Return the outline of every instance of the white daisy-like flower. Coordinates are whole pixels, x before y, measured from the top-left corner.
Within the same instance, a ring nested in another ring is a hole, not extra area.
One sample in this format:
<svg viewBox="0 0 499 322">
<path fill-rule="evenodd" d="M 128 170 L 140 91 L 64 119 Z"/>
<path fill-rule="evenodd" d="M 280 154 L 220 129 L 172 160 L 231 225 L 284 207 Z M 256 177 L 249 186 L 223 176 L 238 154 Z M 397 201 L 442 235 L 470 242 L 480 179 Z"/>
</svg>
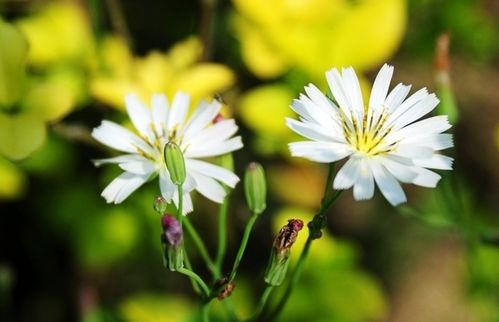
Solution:
<svg viewBox="0 0 499 322">
<path fill-rule="evenodd" d="M 184 156 L 187 176 L 183 188 L 183 205 L 184 213 L 192 212 L 193 208 L 190 192 L 196 190 L 207 198 L 218 203 L 222 202 L 226 193 L 220 182 L 233 188 L 239 180 L 235 174 L 224 168 L 199 159 L 219 156 L 240 149 L 243 145 L 240 136 L 233 137 L 238 128 L 233 119 L 224 119 L 214 123 L 222 105 L 215 99 L 211 103 L 202 101 L 187 120 L 190 98 L 186 93 L 178 92 L 169 106 L 165 95 L 156 94 L 152 96 L 151 109 L 131 93 L 125 99 L 126 107 L 130 119 L 137 131 L 138 135 L 116 123 L 106 120 L 92 131 L 92 136 L 100 142 L 126 154 L 111 158 L 93 161 L 98 166 L 108 163 L 116 163 L 124 172 L 110 183 L 101 194 L 108 203 L 120 203 L 141 186 L 158 175 L 161 193 L 166 200 L 178 204 L 178 190 L 171 180 L 164 162 L 163 150 L 166 143 L 173 140 L 180 148 Z"/>
<path fill-rule="evenodd" d="M 410 183 L 425 187 L 435 187 L 442 176 L 428 169 L 452 170 L 453 159 L 436 152 L 453 146 L 452 134 L 443 133 L 451 127 L 446 116 L 435 116 L 420 120 L 440 103 L 435 94 L 429 94 L 425 88 L 416 92 L 406 99 L 411 87 L 400 83 L 388 94 L 389 87 L 393 72 L 393 67 L 385 64 L 379 72 L 374 82 L 368 105 L 364 105 L 359 83 L 353 68 L 343 68 L 341 73 L 335 68 L 326 73 L 327 80 L 335 102 L 326 97 L 317 87 L 311 84 L 305 87 L 306 96 L 302 93 L 298 99 L 293 101 L 291 107 L 299 116 L 299 120 L 287 119 L 287 125 L 295 132 L 310 140 L 290 143 L 289 148 L 293 156 L 303 157 L 316 162 L 329 163 L 348 158 L 335 177 L 333 184 L 334 189 L 348 189 L 352 187 L 355 200 L 371 199 L 374 193 L 375 183 L 388 201 L 395 206 L 406 201 L 406 196 L 399 182 Z"/>
</svg>

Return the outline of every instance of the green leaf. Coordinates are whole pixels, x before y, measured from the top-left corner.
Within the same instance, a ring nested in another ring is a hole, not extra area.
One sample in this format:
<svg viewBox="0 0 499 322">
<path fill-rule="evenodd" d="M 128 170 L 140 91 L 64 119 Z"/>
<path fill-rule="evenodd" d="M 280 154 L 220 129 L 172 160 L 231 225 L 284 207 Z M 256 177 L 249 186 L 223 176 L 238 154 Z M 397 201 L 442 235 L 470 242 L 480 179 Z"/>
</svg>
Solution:
<svg viewBox="0 0 499 322">
<path fill-rule="evenodd" d="M 28 43 L 24 36 L 17 28 L 6 22 L 0 19 L 0 107 L 11 107 L 17 100 L 21 92 L 25 74 L 25 68 L 28 50 Z"/>
<path fill-rule="evenodd" d="M 19 160 L 27 157 L 44 143 L 46 136 L 46 130 L 44 122 L 31 114 L 23 113 L 25 114 L 10 115 L 0 114 L 0 153 L 13 160 Z"/>
</svg>

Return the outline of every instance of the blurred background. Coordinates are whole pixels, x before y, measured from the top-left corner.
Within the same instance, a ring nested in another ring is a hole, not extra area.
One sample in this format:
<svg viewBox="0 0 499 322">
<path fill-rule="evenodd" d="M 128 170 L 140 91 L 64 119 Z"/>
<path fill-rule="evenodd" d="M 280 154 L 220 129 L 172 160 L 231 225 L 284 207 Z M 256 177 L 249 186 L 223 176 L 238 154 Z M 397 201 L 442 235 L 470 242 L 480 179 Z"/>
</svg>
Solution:
<svg viewBox="0 0 499 322">
<path fill-rule="evenodd" d="M 162 268 L 159 219 L 151 205 L 159 190 L 155 181 L 145 185 L 119 206 L 107 205 L 99 193 L 120 172 L 116 167 L 94 168 L 90 160 L 110 156 L 114 153 L 91 139 L 90 132 L 104 118 L 127 124 L 123 96 L 132 91 L 147 100 L 153 92 L 163 92 L 171 97 L 178 89 L 188 91 L 197 100 L 217 96 L 225 103 L 224 115 L 236 117 L 246 148 L 235 153 L 236 171 L 241 177 L 247 163 L 255 159 L 265 165 L 269 186 L 269 208 L 256 224 L 231 298 L 242 316 L 250 313 L 264 286 L 263 275 L 274 234 L 289 218 L 310 219 L 320 204 L 327 168 L 290 157 L 285 144 L 296 139 L 282 119 L 293 114 L 288 105 L 310 81 L 326 90 L 324 72 L 333 67 L 354 65 L 367 97 L 377 69 L 386 61 L 396 67 L 393 83 L 413 84 L 412 92 L 424 86 L 442 99 L 438 112 L 450 115 L 456 147 L 446 153 L 455 156 L 455 170 L 445 174 L 437 190 L 406 186 L 409 204 L 395 209 L 379 196 L 367 202 L 355 202 L 348 190 L 329 212 L 328 233 L 314 244 L 302 278 L 279 321 L 361 322 L 365 321 L 420 322 L 499 322 L 499 2 L 493 0 L 200 0 L 168 1 L 90 0 L 84 1 L 0 0 L 0 321 L 69 321 L 102 322 L 197 321 L 197 301 L 187 279 Z M 197 196 L 191 219 L 212 251 L 216 248 L 217 205 Z M 230 210 L 228 266 L 232 261 L 248 216 L 240 184 L 235 190 Z M 200 258 L 192 258 L 194 267 L 203 276 L 209 275 Z M 222 318 L 220 302 L 211 309 Z M 296 256 L 301 245 L 293 249 Z"/>
</svg>

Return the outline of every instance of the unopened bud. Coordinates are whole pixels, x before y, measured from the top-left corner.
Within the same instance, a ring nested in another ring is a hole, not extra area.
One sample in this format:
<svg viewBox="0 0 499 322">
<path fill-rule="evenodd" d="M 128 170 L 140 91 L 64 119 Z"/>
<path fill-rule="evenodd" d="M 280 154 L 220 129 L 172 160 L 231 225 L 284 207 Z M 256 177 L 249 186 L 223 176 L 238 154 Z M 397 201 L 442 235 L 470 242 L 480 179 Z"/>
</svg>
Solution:
<svg viewBox="0 0 499 322">
<path fill-rule="evenodd" d="M 215 282 L 215 289 L 217 292 L 217 296 L 219 300 L 222 300 L 231 295 L 235 287 L 235 284 L 226 277 L 220 279 Z"/>
<path fill-rule="evenodd" d="M 265 174 L 262 166 L 257 163 L 253 162 L 248 165 L 245 175 L 244 180 L 245 195 L 248 206 L 251 211 L 256 214 L 261 214 L 265 210 L 266 206 L 266 183 Z"/>
<path fill-rule="evenodd" d="M 285 278 L 289 262 L 291 248 L 298 236 L 299 231 L 303 228 L 303 221 L 298 219 L 290 219 L 286 225 L 282 227 L 274 241 L 268 266 L 265 273 L 265 282 L 273 286 L 277 286 L 281 284 Z"/>
<path fill-rule="evenodd" d="M 172 181 L 175 185 L 179 185 L 183 184 L 186 178 L 186 174 L 185 163 L 183 155 L 181 150 L 178 145 L 173 142 L 169 142 L 165 145 L 164 152 L 164 159 Z"/>
<path fill-rule="evenodd" d="M 168 205 L 167 201 L 161 196 L 159 196 L 155 198 L 153 205 L 154 210 L 159 214 L 162 215 L 166 212 Z"/>
<path fill-rule="evenodd" d="M 179 222 L 174 216 L 170 215 L 162 215 L 161 221 L 163 232 L 161 236 L 161 240 L 163 244 L 164 248 L 164 263 L 166 267 L 172 271 L 175 271 L 183 267 L 183 234 L 182 227 Z"/>
</svg>

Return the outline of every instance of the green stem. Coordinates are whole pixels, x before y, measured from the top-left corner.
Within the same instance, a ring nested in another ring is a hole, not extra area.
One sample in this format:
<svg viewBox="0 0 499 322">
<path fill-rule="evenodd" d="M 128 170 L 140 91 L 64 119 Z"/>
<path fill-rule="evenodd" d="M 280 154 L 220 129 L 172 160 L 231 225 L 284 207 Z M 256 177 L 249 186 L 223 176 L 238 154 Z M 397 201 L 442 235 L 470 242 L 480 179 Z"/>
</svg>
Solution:
<svg viewBox="0 0 499 322">
<path fill-rule="evenodd" d="M 182 226 L 183 218 L 184 218 L 183 211 L 183 189 L 181 184 L 180 184 L 177 186 L 178 190 L 178 219 L 180 223 L 181 227 Z"/>
<path fill-rule="evenodd" d="M 283 296 L 273 311 L 267 316 L 266 321 L 274 321 L 278 316 L 284 308 L 291 294 L 299 280 L 304 264 L 308 256 L 309 250 L 313 239 L 311 234 L 309 234 L 303 249 L 301 253 L 295 268 L 292 274 L 290 282 L 287 287 Z"/>
<path fill-rule="evenodd" d="M 210 321 L 209 314 L 209 302 L 205 302 L 207 303 L 203 303 L 201 307 L 201 314 L 202 322 L 208 322 Z"/>
<path fill-rule="evenodd" d="M 325 226 L 327 218 L 325 214 L 329 208 L 339 197 L 344 190 L 338 190 L 333 194 L 331 194 L 332 190 L 332 184 L 334 168 L 334 164 L 330 164 L 329 167 L 324 196 L 322 199 L 320 210 L 308 224 L 309 234 L 296 265 L 292 273 L 290 282 L 288 284 L 284 294 L 277 305 L 274 310 L 267 315 L 265 320 L 270 321 L 275 320 L 284 308 L 295 287 L 298 282 L 305 263 L 313 240 L 321 238 L 322 234 L 322 230 Z"/>
<path fill-rule="evenodd" d="M 235 277 L 237 273 L 238 268 L 246 247 L 250 235 L 253 227 L 258 217 L 258 215 L 254 213 L 253 213 L 248 222 L 245 228 L 244 234 L 237 254 L 235 259 L 231 273 L 229 277 L 229 281 L 232 281 Z"/>
<path fill-rule="evenodd" d="M 269 297 L 274 288 L 273 286 L 269 285 L 268 284 L 262 295 L 260 299 L 257 307 L 255 311 L 251 317 L 244 321 L 255 321 L 259 318 L 265 307 Z"/>
<path fill-rule="evenodd" d="M 200 236 L 188 218 L 184 216 L 184 226 L 191 239 L 192 239 L 199 252 L 201 256 L 205 262 L 208 268 L 213 275 L 216 275 L 216 267 L 213 262 L 213 261 L 210 256 L 205 245 Z"/>
<path fill-rule="evenodd" d="M 128 27 L 120 0 L 105 0 L 109 11 L 110 20 L 112 25 L 116 32 L 120 34 L 123 37 L 127 44 L 128 48 L 132 51 L 134 47 L 132 38 L 130 33 Z"/>
<path fill-rule="evenodd" d="M 216 21 L 216 8 L 217 0 L 201 0 L 202 9 L 201 12 L 201 28 L 200 33 L 203 46 L 202 60 L 207 61 L 211 58 L 213 41 L 214 22 Z"/>
<path fill-rule="evenodd" d="M 210 289 L 207 285 L 202 279 L 201 277 L 194 272 L 186 268 L 182 268 L 176 271 L 187 276 L 196 281 L 196 282 L 201 288 L 204 294 L 204 297 L 209 297 L 210 293 Z"/>
<path fill-rule="evenodd" d="M 193 279 L 191 277 L 191 280 L 192 286 L 195 292 L 199 295 L 201 295 L 201 291 L 200 287 L 197 282 Z M 191 271 L 192 271 L 192 267 L 189 259 L 185 250 L 184 248 L 184 263 L 187 269 Z"/>
<path fill-rule="evenodd" d="M 215 278 L 220 278 L 222 270 L 223 262 L 225 255 L 226 251 L 227 233 L 227 225 L 228 203 L 228 194 L 224 200 L 224 201 L 220 207 L 219 211 L 218 232 L 218 247 L 215 261 L 216 271 Z"/>
</svg>

